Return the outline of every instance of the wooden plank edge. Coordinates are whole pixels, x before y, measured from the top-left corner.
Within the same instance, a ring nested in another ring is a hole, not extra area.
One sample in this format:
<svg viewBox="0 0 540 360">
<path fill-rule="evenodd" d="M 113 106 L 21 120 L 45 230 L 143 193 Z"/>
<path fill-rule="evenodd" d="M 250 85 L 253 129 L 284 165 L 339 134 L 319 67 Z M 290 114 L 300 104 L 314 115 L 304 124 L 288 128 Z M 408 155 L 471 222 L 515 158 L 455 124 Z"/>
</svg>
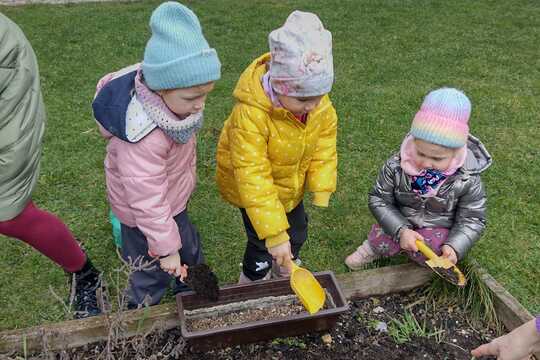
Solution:
<svg viewBox="0 0 540 360">
<path fill-rule="evenodd" d="M 345 295 L 348 299 L 355 298 L 362 298 L 372 296 L 377 296 L 411 290 L 421 286 L 429 282 L 433 275 L 432 271 L 426 268 L 421 267 L 411 263 L 400 265 L 390 266 L 336 275 L 340 286 Z"/>
<path fill-rule="evenodd" d="M 157 326 L 167 330 L 179 326 L 175 303 L 168 303 L 150 307 L 145 309 L 126 311 L 120 314 L 100 315 L 85 319 L 71 320 L 56 323 L 37 326 L 23 329 L 0 332 L 0 354 L 18 353 L 22 355 L 24 347 L 29 354 L 43 351 L 59 351 L 106 340 L 109 335 L 111 324 L 117 324 L 121 322 L 124 330 L 121 336 L 126 337 L 143 334 Z"/>
</svg>

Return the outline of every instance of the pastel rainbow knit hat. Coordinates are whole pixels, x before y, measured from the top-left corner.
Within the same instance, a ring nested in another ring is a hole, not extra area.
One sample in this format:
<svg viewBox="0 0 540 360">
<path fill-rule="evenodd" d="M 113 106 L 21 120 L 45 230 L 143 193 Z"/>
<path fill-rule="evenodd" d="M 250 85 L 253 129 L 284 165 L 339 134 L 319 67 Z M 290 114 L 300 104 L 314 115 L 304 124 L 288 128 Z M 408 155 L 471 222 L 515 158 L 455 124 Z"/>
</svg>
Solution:
<svg viewBox="0 0 540 360">
<path fill-rule="evenodd" d="M 467 96 L 457 89 L 451 88 L 442 88 L 431 92 L 425 97 L 420 109 L 415 116 L 411 126 L 411 135 L 415 138 L 439 145 L 451 148 L 459 148 L 465 145 L 469 132 L 468 122 L 470 117 L 471 109 L 471 103 Z"/>
</svg>

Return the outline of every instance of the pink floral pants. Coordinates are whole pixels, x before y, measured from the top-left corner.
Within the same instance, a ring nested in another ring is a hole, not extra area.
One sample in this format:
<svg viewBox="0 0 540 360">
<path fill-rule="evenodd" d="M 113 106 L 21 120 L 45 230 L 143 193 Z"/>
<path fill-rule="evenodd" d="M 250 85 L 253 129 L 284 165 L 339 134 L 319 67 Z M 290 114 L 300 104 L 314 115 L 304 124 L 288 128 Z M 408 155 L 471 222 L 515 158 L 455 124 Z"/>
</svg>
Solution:
<svg viewBox="0 0 540 360">
<path fill-rule="evenodd" d="M 389 236 L 385 234 L 382 228 L 379 224 L 374 224 L 368 236 L 368 242 L 375 253 L 384 257 L 388 257 L 396 255 L 402 250 L 398 242 L 396 242 Z M 437 255 L 441 255 L 441 248 L 448 237 L 449 229 L 441 227 L 428 227 L 413 229 L 424 237 L 425 242 Z M 405 251 L 411 260 L 423 265 L 426 259 L 420 252 L 416 252 Z"/>
</svg>

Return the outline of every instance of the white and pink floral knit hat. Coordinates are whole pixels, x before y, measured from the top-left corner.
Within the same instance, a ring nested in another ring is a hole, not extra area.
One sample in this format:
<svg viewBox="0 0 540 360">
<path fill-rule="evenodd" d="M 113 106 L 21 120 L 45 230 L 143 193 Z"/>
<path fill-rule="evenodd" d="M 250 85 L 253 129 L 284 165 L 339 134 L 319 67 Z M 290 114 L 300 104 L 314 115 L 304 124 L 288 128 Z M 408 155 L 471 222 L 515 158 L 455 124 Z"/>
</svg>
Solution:
<svg viewBox="0 0 540 360">
<path fill-rule="evenodd" d="M 301 11 L 294 11 L 289 16 L 283 26 L 269 33 L 269 43 L 271 55 L 270 68 L 270 82 L 274 90 L 281 95 L 296 97 L 306 97 L 323 95 L 331 91 L 334 78 L 332 50 L 332 34 L 324 28 L 323 24 L 315 14 Z"/>
</svg>

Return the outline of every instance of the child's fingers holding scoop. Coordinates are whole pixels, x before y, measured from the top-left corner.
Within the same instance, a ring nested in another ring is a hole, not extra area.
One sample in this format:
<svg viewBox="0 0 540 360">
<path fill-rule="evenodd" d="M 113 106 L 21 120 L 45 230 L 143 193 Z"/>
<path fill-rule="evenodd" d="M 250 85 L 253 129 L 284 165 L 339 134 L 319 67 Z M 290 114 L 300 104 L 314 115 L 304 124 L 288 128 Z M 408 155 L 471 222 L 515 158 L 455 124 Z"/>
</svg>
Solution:
<svg viewBox="0 0 540 360">
<path fill-rule="evenodd" d="M 179 269 L 177 277 L 178 276 L 179 276 L 181 281 L 183 281 L 187 276 L 187 272 L 188 266 L 186 265 L 182 265 Z"/>
<path fill-rule="evenodd" d="M 174 269 L 174 274 L 172 274 L 176 277 L 179 277 L 182 281 L 186 274 L 185 268 L 183 266 L 179 266 Z"/>
</svg>

